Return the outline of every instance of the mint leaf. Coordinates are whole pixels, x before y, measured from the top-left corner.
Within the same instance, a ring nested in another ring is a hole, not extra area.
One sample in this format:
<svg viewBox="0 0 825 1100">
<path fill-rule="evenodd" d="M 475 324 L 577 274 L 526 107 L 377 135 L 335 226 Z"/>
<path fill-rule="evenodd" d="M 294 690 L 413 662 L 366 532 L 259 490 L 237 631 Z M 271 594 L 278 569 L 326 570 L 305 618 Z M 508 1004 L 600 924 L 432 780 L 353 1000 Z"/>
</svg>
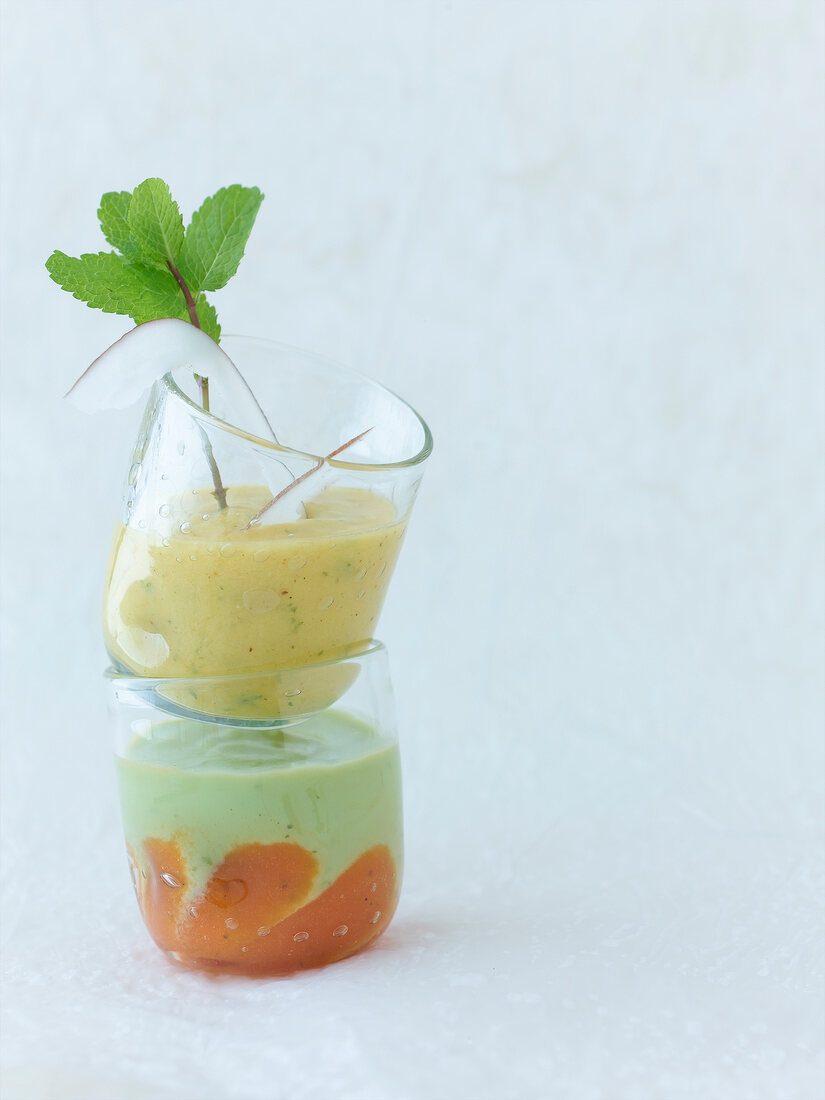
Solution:
<svg viewBox="0 0 825 1100">
<path fill-rule="evenodd" d="M 137 258 L 139 247 L 132 237 L 128 219 L 132 195 L 129 191 L 104 193 L 97 215 L 106 241 L 127 258 Z"/>
<path fill-rule="evenodd" d="M 132 194 L 128 212 L 128 224 L 131 236 L 140 249 L 139 260 L 165 270 L 168 262 L 174 262 L 182 247 L 184 238 L 183 221 L 177 204 L 172 198 L 168 185 L 162 179 L 150 178 L 138 185 Z"/>
<path fill-rule="evenodd" d="M 163 317 L 186 317 L 185 302 L 172 275 L 140 263 L 129 263 L 114 252 L 84 254 L 76 259 L 56 250 L 45 263 L 52 279 L 77 299 L 105 312 L 131 316 L 137 324 Z"/>
<path fill-rule="evenodd" d="M 56 250 L 45 264 L 52 279 L 79 300 L 103 311 L 131 316 L 137 324 L 166 317 L 185 319 L 199 326 L 218 343 L 221 331 L 215 310 L 202 292 L 222 288 L 237 269 L 263 196 L 259 189 L 234 185 L 224 188 L 203 203 L 185 232 L 178 204 L 172 199 L 168 185 L 158 177 L 144 180 L 134 191 L 107 192 L 102 196 L 98 215 L 103 235 L 116 252 L 87 253 L 75 258 Z"/>
<path fill-rule="evenodd" d="M 203 290 L 213 291 L 222 288 L 236 272 L 244 253 L 245 246 L 264 196 L 257 187 L 247 188 L 237 184 L 219 190 L 215 195 L 207 199 L 195 213 L 187 230 L 180 255 L 179 269 L 193 293 Z"/>
<path fill-rule="evenodd" d="M 203 294 L 197 300 L 197 314 L 200 326 L 216 343 L 219 343 L 221 328 L 218 322 L 216 310 Z"/>
</svg>

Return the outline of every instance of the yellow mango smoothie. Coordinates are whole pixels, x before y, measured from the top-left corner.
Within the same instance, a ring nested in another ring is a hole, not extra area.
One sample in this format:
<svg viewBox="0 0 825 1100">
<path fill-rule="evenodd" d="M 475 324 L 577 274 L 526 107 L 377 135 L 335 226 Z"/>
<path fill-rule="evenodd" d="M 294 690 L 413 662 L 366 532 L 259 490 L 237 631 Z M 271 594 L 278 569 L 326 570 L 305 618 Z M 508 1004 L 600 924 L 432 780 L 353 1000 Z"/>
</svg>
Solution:
<svg viewBox="0 0 825 1100">
<path fill-rule="evenodd" d="M 219 509 L 214 493 L 203 488 L 159 504 L 157 520 L 145 528 L 133 522 L 118 527 L 111 552 L 104 598 L 104 634 L 108 652 L 117 666 L 138 675 L 157 677 L 207 677 L 287 668 L 340 656 L 372 637 L 407 525 L 398 518 L 391 500 L 361 488 L 327 488 L 304 503 L 305 516 L 290 522 L 248 526 L 272 495 L 264 486 L 229 487 L 226 508 Z"/>
</svg>

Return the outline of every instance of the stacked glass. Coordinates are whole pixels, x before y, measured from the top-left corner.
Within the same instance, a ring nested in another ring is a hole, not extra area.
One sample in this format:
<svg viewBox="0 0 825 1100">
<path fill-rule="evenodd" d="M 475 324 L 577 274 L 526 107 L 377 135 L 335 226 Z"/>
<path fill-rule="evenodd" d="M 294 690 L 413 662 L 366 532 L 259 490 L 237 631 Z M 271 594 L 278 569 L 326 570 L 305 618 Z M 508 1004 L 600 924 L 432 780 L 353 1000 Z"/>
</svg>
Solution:
<svg viewBox="0 0 825 1100">
<path fill-rule="evenodd" d="M 318 357 L 264 341 L 228 337 L 222 344 L 249 384 L 249 390 L 232 377 L 210 378 L 206 396 L 197 381 L 166 375 L 153 389 L 134 452 L 121 520 L 113 542 L 104 601 L 104 635 L 113 666 L 108 672 L 123 820 L 133 881 L 145 923 L 159 947 L 185 966 L 242 973 L 282 974 L 335 961 L 362 949 L 386 928 L 397 904 L 402 866 L 401 778 L 387 650 L 373 636 L 432 441 L 426 424 L 406 403 L 379 385 Z"/>
</svg>

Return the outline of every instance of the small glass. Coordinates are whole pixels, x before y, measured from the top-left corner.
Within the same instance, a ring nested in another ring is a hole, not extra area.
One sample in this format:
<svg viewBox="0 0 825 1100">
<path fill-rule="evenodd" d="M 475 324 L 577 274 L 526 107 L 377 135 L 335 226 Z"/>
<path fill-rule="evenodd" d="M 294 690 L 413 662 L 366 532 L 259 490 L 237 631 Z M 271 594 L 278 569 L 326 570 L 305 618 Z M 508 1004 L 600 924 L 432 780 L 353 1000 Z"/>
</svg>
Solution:
<svg viewBox="0 0 825 1100">
<path fill-rule="evenodd" d="M 382 644 L 375 641 L 354 656 L 278 672 L 192 680 L 125 676 L 112 669 L 107 675 L 124 830 L 133 882 L 145 924 L 157 944 L 171 959 L 195 969 L 253 975 L 281 975 L 334 962 L 360 951 L 386 929 L 398 902 L 403 860 L 400 762 L 387 654 Z M 190 692 L 210 693 L 219 706 L 191 706 Z M 244 700 L 241 713 L 231 713 L 226 700 Z"/>
<path fill-rule="evenodd" d="M 227 336 L 222 345 L 249 384 L 247 388 L 232 370 L 209 379 L 207 412 L 190 367 L 162 377 L 153 388 L 133 454 L 105 584 L 103 626 L 109 657 L 120 671 L 165 678 L 208 677 L 304 665 L 356 652 L 374 633 L 432 442 L 428 426 L 408 404 L 375 382 L 315 355 L 263 340 Z"/>
</svg>

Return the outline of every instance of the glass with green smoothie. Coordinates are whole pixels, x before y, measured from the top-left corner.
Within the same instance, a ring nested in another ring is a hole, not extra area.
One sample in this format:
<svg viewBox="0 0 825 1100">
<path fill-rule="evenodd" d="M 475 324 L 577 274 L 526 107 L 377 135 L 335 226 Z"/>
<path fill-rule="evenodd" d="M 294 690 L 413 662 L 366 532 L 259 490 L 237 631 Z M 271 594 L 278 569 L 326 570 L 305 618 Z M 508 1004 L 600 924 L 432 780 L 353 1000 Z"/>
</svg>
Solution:
<svg viewBox="0 0 825 1100">
<path fill-rule="evenodd" d="M 187 681 L 109 674 L 109 689 L 124 828 L 134 886 L 146 926 L 161 950 L 188 967 L 256 975 L 286 974 L 336 961 L 359 951 L 386 929 L 397 903 L 402 866 L 402 823 L 400 766 L 386 651 L 374 642 L 356 656 L 294 669 L 292 679 L 279 673 L 240 676 L 228 696 L 266 699 L 248 704 L 246 718 L 209 718 L 178 703 L 187 691 Z M 287 704 L 298 697 L 298 683 L 316 699 L 295 716 Z M 336 705 L 325 706 L 330 681 L 336 682 Z M 273 715 L 273 701 L 281 699 L 279 715 Z M 195 689 L 210 689 L 200 677 Z"/>
</svg>

